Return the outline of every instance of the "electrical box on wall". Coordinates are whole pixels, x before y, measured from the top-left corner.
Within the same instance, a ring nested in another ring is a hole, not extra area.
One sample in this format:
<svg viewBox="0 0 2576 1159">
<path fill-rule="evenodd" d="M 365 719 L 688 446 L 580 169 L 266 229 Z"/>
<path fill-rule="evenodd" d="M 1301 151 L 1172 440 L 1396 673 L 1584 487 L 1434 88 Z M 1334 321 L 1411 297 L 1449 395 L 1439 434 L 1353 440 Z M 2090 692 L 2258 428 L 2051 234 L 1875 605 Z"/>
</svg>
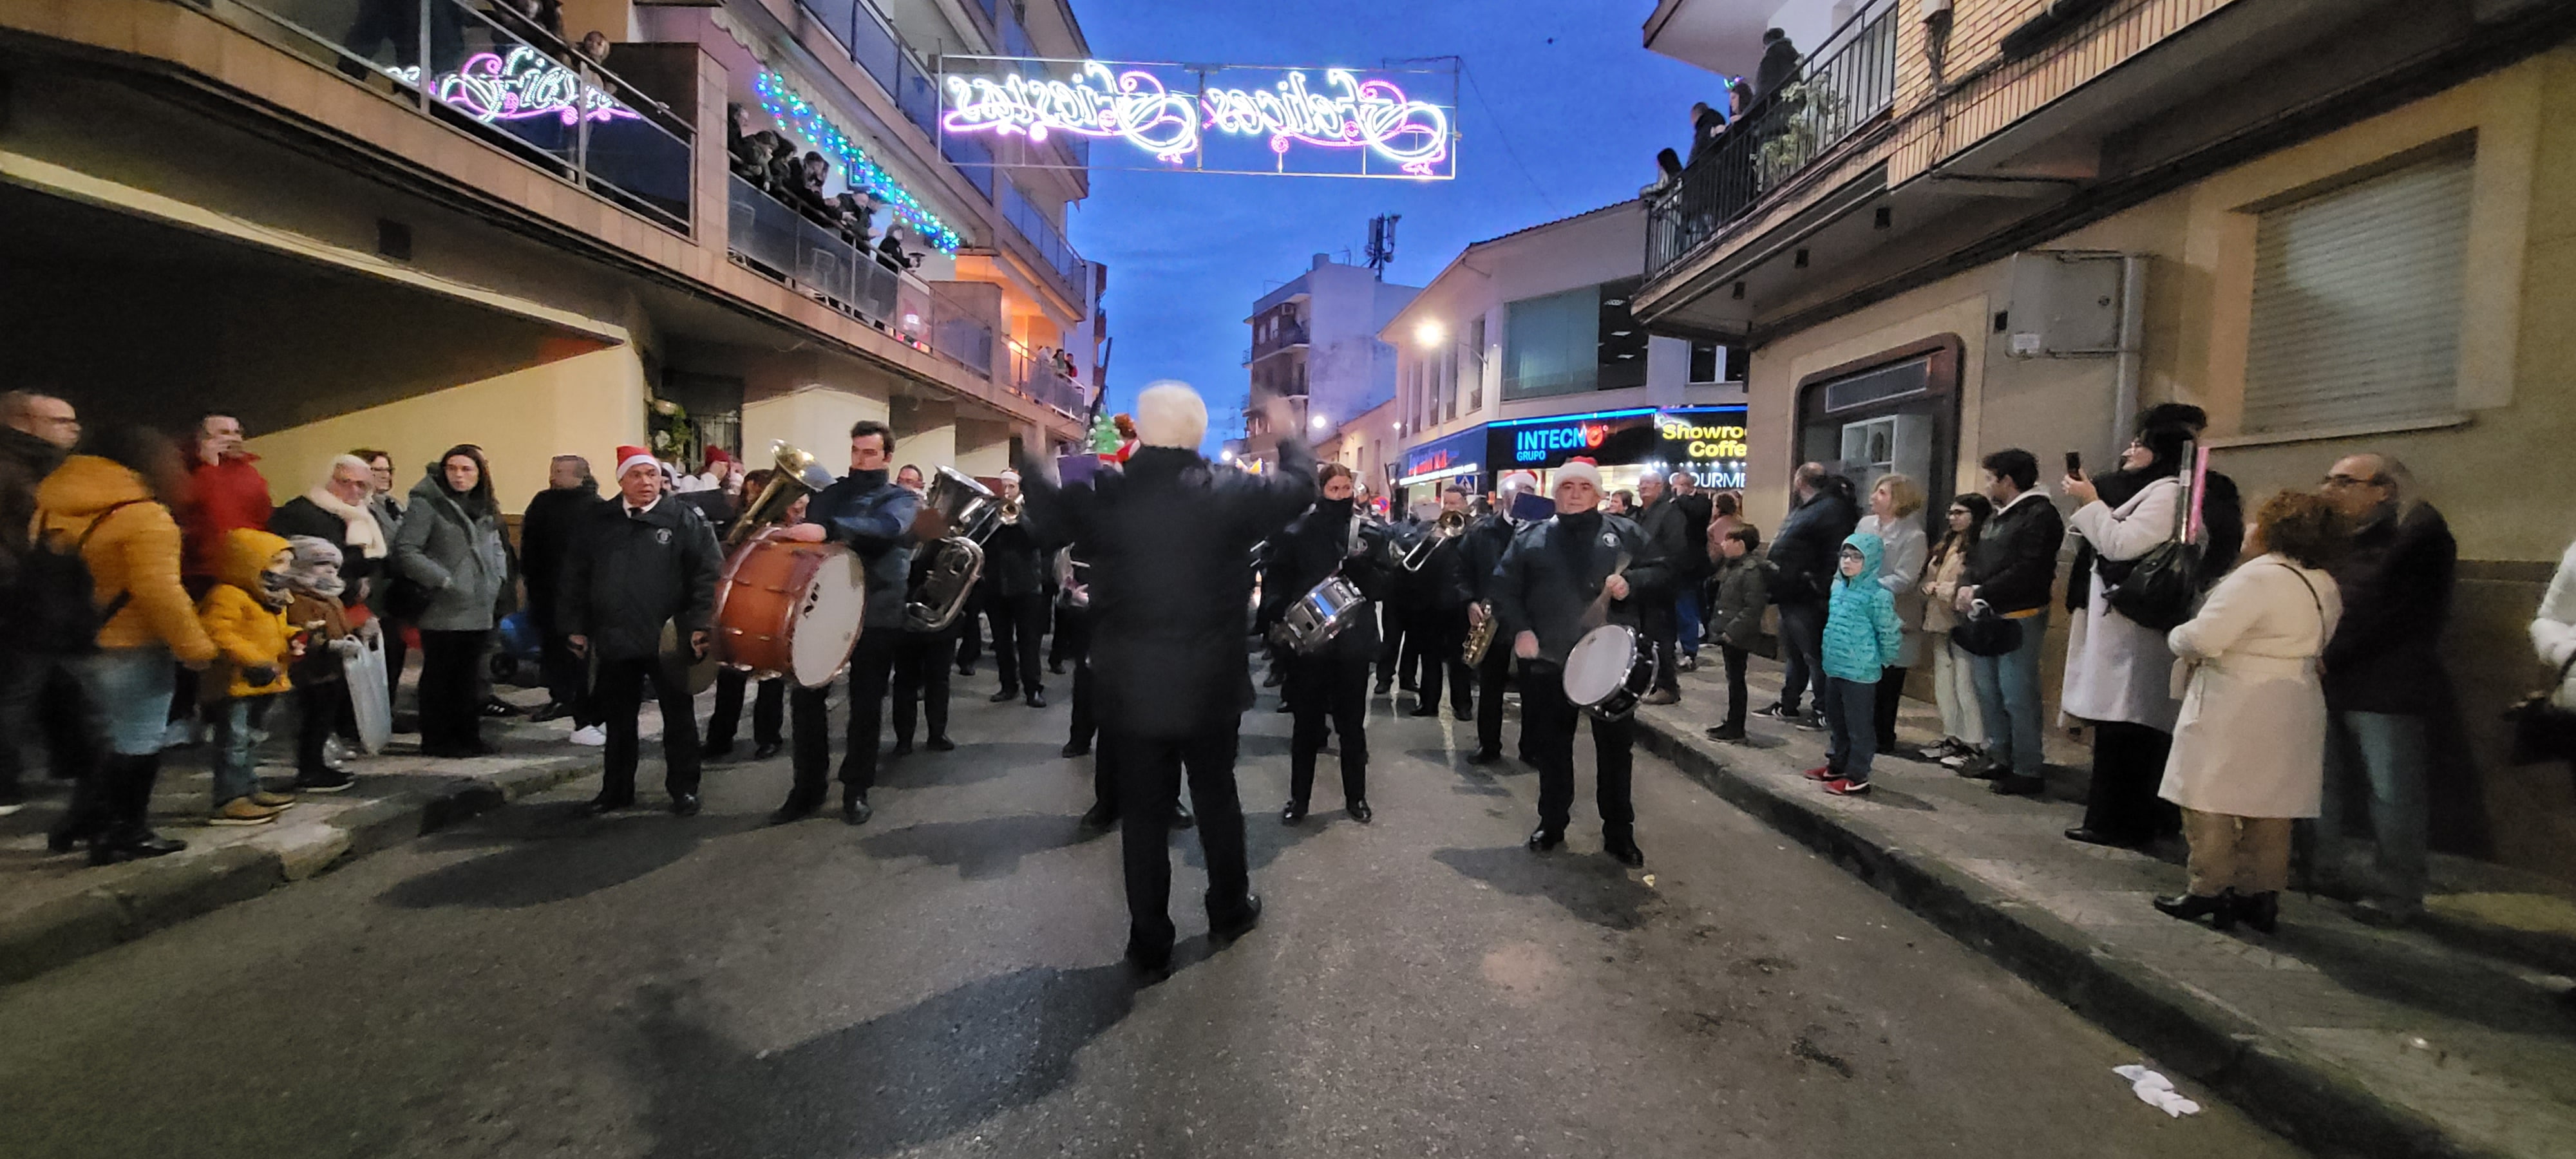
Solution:
<svg viewBox="0 0 2576 1159">
<path fill-rule="evenodd" d="M 2120 353 L 2123 254 L 2100 251 L 2026 251 L 2012 257 L 2006 353 L 2015 358 L 2108 356 Z"/>
</svg>

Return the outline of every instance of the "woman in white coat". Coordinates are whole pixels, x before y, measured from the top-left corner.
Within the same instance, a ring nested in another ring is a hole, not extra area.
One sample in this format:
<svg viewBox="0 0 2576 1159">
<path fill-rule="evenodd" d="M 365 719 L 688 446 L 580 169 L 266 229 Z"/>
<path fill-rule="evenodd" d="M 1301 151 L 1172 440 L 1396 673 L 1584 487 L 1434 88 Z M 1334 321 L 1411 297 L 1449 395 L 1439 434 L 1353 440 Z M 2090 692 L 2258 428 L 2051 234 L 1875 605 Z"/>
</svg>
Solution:
<svg viewBox="0 0 2576 1159">
<path fill-rule="evenodd" d="M 2122 469 L 2144 485 L 2116 509 L 2100 499 L 2091 480 L 2076 472 L 2062 482 L 2063 491 L 2079 505 L 2068 525 L 2091 544 L 2099 560 L 2090 574 L 2069 579 L 2089 586 L 2089 601 L 2067 661 L 2061 702 L 2063 711 L 2092 725 L 2093 766 L 2083 824 L 2066 832 L 2068 838 L 2095 844 L 2140 847 L 2174 826 L 2169 810 L 2158 806 L 2154 789 L 2165 766 L 2179 706 L 2169 682 L 2172 659 L 2162 632 L 2138 624 L 2110 607 L 2108 595 L 2134 562 L 2175 537 L 2182 508 L 2181 472 L 2191 435 L 2180 427 L 2156 427 L 2142 432 L 2122 454 Z"/>
<path fill-rule="evenodd" d="M 1891 473 L 1877 479 L 1869 495 L 1870 514 L 1860 519 L 1855 532 L 1878 535 L 1884 544 L 1879 582 L 1893 594 L 1903 632 L 1896 665 L 1883 668 L 1874 703 L 1877 753 L 1892 753 L 1895 749 L 1895 725 L 1907 671 L 1926 663 L 1924 616 L 1925 598 L 1918 585 L 1929 555 L 1929 541 L 1919 515 L 1929 499 L 1921 486 L 1904 475 Z"/>
<path fill-rule="evenodd" d="M 2340 593 L 2324 567 L 2346 542 L 2342 524 L 2323 497 L 2284 491 L 2261 507 L 2242 562 L 2209 594 L 2197 616 L 2168 634 L 2171 649 L 2190 670 L 2178 728 L 2159 795 L 2181 807 L 2189 849 L 2187 893 L 2153 901 L 2158 910 L 2186 921 L 2209 915 L 2218 929 L 2229 929 L 2240 916 L 2263 933 L 2272 931 L 2289 872 L 2293 819 L 2317 817 L 2322 795 L 2326 710 L 2317 662 L 2341 615 Z"/>
</svg>

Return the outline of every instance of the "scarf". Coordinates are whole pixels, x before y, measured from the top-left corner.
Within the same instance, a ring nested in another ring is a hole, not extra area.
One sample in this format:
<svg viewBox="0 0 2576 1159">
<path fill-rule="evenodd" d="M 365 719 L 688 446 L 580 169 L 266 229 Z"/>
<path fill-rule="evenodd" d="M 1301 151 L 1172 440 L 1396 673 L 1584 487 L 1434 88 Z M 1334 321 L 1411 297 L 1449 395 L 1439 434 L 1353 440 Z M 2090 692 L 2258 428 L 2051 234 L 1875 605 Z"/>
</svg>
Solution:
<svg viewBox="0 0 2576 1159">
<path fill-rule="evenodd" d="M 322 509 L 342 518 L 347 527 L 346 542 L 349 548 L 367 559 L 384 559 L 389 553 L 388 541 L 373 512 L 363 505 L 354 505 L 341 501 L 325 487 L 318 486 L 306 494 L 306 498 Z"/>
</svg>

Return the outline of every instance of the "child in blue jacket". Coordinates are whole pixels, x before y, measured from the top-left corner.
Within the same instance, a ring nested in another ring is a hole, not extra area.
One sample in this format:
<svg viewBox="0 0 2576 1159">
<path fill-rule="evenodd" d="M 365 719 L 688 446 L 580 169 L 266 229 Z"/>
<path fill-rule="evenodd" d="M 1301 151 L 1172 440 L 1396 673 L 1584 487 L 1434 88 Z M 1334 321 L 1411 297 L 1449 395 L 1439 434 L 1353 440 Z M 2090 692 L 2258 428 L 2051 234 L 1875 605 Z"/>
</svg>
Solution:
<svg viewBox="0 0 2576 1159">
<path fill-rule="evenodd" d="M 1884 545 L 1877 535 L 1858 531 L 1845 539 L 1839 553 L 1839 576 L 1830 593 L 1828 617 L 1823 635 L 1822 666 L 1825 683 L 1821 707 L 1828 725 L 1828 764 L 1807 774 L 1837 796 L 1866 794 L 1875 753 L 1875 697 L 1883 669 L 1897 663 L 1903 631 L 1892 594 L 1878 579 Z"/>
</svg>

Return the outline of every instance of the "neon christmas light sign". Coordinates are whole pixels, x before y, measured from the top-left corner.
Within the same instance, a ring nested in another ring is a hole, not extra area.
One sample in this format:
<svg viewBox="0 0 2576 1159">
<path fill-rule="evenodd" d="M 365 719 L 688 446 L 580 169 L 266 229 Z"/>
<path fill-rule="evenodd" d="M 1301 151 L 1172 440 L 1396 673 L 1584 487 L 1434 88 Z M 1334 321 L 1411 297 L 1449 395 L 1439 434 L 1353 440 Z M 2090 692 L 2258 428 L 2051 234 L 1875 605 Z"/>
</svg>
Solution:
<svg viewBox="0 0 2576 1159">
<path fill-rule="evenodd" d="M 585 120 L 640 119 L 640 115 L 597 86 L 587 83 L 574 71 L 527 46 L 514 46 L 504 54 L 481 52 L 470 56 L 457 70 L 436 76 L 429 91 L 436 99 L 484 124 L 551 117 L 568 127 Z M 416 65 L 386 70 L 406 86 L 417 86 L 420 70 Z"/>
<path fill-rule="evenodd" d="M 942 84 L 941 134 L 1020 142 L 1019 150 L 996 149 L 996 165 L 1011 167 L 1066 167 L 1061 155 L 1042 146 L 1056 136 L 1127 144 L 1152 161 L 1124 167 L 1296 175 L 1437 179 L 1454 178 L 1455 71 L 1366 74 L 1350 69 L 1263 68 L 951 56 Z"/>
</svg>

